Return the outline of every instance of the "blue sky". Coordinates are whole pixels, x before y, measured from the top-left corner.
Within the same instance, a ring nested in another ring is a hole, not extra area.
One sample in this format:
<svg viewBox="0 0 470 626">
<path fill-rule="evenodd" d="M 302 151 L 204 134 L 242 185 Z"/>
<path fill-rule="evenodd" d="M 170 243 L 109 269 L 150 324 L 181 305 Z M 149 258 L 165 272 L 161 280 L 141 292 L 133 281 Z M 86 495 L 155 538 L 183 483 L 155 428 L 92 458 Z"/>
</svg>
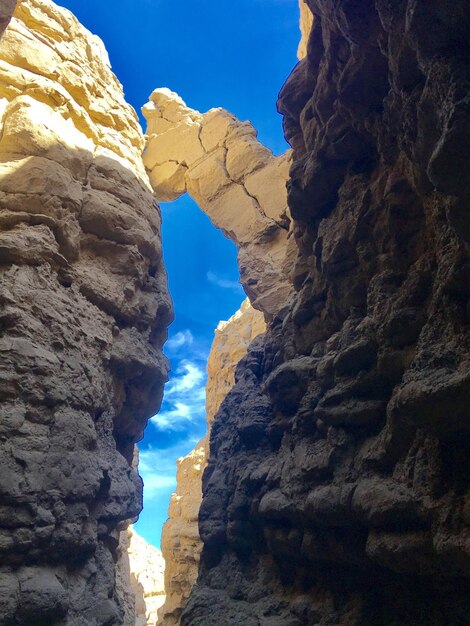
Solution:
<svg viewBox="0 0 470 626">
<path fill-rule="evenodd" d="M 242 120 L 249 119 L 258 130 L 260 140 L 279 155 L 287 148 L 282 132 L 281 119 L 276 110 L 277 93 L 296 62 L 296 50 L 300 36 L 298 29 L 298 0 L 134 0 L 59 0 L 59 4 L 70 9 L 86 27 L 103 39 L 109 54 L 113 70 L 123 85 L 127 99 L 138 112 L 156 87 L 168 87 L 181 95 L 188 105 L 203 112 L 213 107 L 223 106 Z M 206 380 L 205 367 L 215 328 L 221 319 L 227 319 L 236 311 L 244 297 L 238 278 L 235 247 L 216 230 L 188 196 L 175 202 L 163 204 L 163 249 L 176 315 L 165 350 L 170 359 L 172 369 L 161 412 L 151 420 L 144 439 L 140 444 L 140 471 L 145 481 L 144 508 L 136 528 L 150 542 L 159 547 L 162 524 L 166 519 L 170 496 L 175 487 L 176 459 L 189 452 L 205 431 L 204 389 Z"/>
</svg>

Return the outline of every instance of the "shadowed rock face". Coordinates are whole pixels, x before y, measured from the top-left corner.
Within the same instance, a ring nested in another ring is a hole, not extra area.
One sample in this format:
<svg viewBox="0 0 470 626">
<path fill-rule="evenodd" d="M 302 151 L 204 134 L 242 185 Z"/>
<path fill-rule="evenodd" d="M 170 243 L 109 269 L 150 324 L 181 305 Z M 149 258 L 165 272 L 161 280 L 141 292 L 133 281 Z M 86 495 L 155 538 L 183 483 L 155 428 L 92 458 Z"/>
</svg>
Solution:
<svg viewBox="0 0 470 626">
<path fill-rule="evenodd" d="M 234 376 L 238 362 L 246 355 L 248 347 L 255 338 L 264 332 L 266 327 L 263 315 L 251 307 L 249 301 L 245 300 L 241 307 L 229 320 L 218 325 L 207 364 L 206 407 L 208 431 L 206 435 L 188 455 L 178 460 L 177 481 L 177 488 L 171 499 L 169 510 L 169 518 L 163 528 L 162 537 L 162 550 L 165 561 L 165 584 L 166 600 L 159 613 L 160 618 L 158 623 L 167 626 L 179 626 L 182 610 L 186 604 L 193 586 L 197 580 L 199 557 L 202 546 L 198 528 L 198 516 L 202 495 L 202 476 L 207 463 L 209 449 L 209 434 L 216 414 L 223 400 L 234 384 Z"/>
<path fill-rule="evenodd" d="M 16 5 L 16 0 L 2 0 L 0 7 L 0 38 L 8 25 Z"/>
<path fill-rule="evenodd" d="M 134 442 L 140 438 L 148 418 L 158 410 L 168 367 L 160 349 L 172 314 L 161 257 L 160 218 L 141 159 L 143 139 L 134 110 L 123 99 L 122 88 L 112 73 L 102 42 L 80 26 L 72 15 L 47 0 L 22 0 L 0 43 L 0 403 L 0 622 L 3 626 L 32 624 L 93 626 L 125 623 L 120 601 L 115 592 L 115 564 L 119 524 L 138 514 L 141 508 L 141 480 L 131 465 Z"/>
<path fill-rule="evenodd" d="M 306 58 L 296 67 L 279 96 L 286 134 L 294 149 L 288 197 L 299 251 L 293 274 L 296 297 L 274 319 L 263 339 L 256 340 L 236 371 L 236 383 L 219 410 L 212 429 L 210 458 L 203 482 L 203 499 L 199 518 L 203 547 L 199 580 L 183 613 L 182 626 L 316 626 L 440 626 L 469 624 L 470 559 L 469 422 L 470 384 L 468 205 L 469 191 L 468 62 L 470 25 L 467 2 L 310 0 L 314 21 Z"/>
</svg>

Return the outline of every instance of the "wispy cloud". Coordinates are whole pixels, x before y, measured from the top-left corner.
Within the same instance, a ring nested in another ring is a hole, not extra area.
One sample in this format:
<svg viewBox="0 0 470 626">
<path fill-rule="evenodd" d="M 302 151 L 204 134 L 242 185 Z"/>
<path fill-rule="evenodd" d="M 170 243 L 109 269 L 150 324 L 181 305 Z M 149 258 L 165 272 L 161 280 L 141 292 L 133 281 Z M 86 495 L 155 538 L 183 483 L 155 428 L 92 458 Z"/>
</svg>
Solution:
<svg viewBox="0 0 470 626">
<path fill-rule="evenodd" d="M 194 343 L 194 338 L 190 330 L 186 330 L 178 332 L 166 342 L 165 346 L 166 350 L 169 354 L 176 353 L 182 350 L 183 348 L 186 349 L 190 348 Z"/>
<path fill-rule="evenodd" d="M 165 390 L 164 403 L 161 411 L 150 420 L 159 430 L 179 430 L 184 429 L 188 422 L 198 422 L 205 419 L 205 392 L 206 374 L 201 365 L 190 360 L 182 360 L 179 364 L 175 373 L 171 378 Z"/>
<path fill-rule="evenodd" d="M 200 388 L 201 383 L 205 377 L 204 371 L 195 363 L 188 360 L 183 360 L 180 363 L 176 372 L 176 376 L 172 379 L 165 390 L 166 397 L 169 398 L 172 396 L 179 396 L 189 391 L 192 391 Z"/>
<path fill-rule="evenodd" d="M 243 291 L 241 284 L 237 281 L 232 280 L 219 276 L 214 272 L 208 271 L 206 275 L 207 280 L 211 283 L 221 288 L 233 290 L 239 292 Z"/>
<path fill-rule="evenodd" d="M 142 534 L 145 538 L 156 546 L 160 545 L 161 528 L 167 517 L 167 513 L 171 495 L 176 491 L 176 473 L 177 469 L 176 460 L 181 457 L 185 456 L 196 446 L 198 439 L 189 435 L 183 440 L 165 448 L 160 448 L 150 445 L 140 450 L 139 457 L 139 471 L 144 483 L 144 513 L 136 526 L 138 532 Z"/>
</svg>

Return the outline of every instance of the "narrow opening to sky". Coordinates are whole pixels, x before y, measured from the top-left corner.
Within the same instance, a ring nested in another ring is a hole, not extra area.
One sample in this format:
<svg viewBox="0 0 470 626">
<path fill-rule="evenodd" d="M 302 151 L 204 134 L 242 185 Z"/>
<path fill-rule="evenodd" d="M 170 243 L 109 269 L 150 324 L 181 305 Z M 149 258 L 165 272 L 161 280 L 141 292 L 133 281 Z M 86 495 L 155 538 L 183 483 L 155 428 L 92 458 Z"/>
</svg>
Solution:
<svg viewBox="0 0 470 626">
<path fill-rule="evenodd" d="M 109 54 L 113 70 L 123 85 L 126 97 L 139 114 L 149 95 L 156 87 L 167 87 L 179 93 L 190 107 L 204 112 L 213 107 L 224 107 L 242 120 L 250 120 L 258 131 L 259 139 L 277 155 L 286 150 L 280 118 L 276 111 L 277 93 L 296 62 L 296 50 L 299 39 L 298 20 L 298 0 L 207 0 L 200 2 L 188 0 L 108 0 L 59 0 L 59 4 L 69 8 L 86 27 L 103 39 Z M 151 543 L 159 547 L 162 526 L 167 517 L 168 504 L 176 483 L 176 459 L 190 451 L 205 432 L 205 367 L 215 328 L 221 319 L 228 319 L 238 308 L 245 295 L 239 285 L 235 246 L 210 224 L 208 219 L 187 195 L 175 202 L 162 205 L 164 258 L 176 315 L 165 350 L 170 359 L 172 370 L 161 412 L 152 419 L 140 444 L 140 471 L 145 481 L 144 508 L 136 528 Z"/>
</svg>

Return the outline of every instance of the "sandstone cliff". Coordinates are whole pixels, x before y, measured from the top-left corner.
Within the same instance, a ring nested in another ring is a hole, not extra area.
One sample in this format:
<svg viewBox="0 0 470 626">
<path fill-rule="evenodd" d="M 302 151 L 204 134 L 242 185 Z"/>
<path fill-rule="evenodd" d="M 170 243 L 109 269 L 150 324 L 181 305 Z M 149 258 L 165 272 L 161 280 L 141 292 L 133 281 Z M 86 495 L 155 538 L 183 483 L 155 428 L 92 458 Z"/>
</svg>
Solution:
<svg viewBox="0 0 470 626">
<path fill-rule="evenodd" d="M 125 574 L 122 581 L 123 595 L 131 590 L 133 597 L 133 602 L 130 608 L 129 615 L 132 620 L 132 624 L 136 626 L 155 626 L 158 618 L 158 610 L 165 602 L 164 577 L 165 562 L 161 551 L 149 544 L 130 526 L 124 533 L 125 537 L 121 547 L 123 559 L 126 561 Z"/>
<path fill-rule="evenodd" d="M 264 332 L 266 327 L 263 315 L 251 307 L 247 299 L 242 305 L 239 311 L 226 322 L 221 322 L 216 330 L 207 365 L 208 379 L 206 390 L 206 405 L 208 433 L 187 456 L 178 460 L 177 481 L 177 489 L 171 500 L 169 511 L 169 518 L 163 529 L 162 538 L 162 550 L 166 565 L 165 572 L 165 585 L 166 601 L 159 613 L 159 623 L 163 626 L 177 626 L 180 622 L 181 614 L 197 578 L 200 551 L 202 547 L 198 527 L 198 516 L 202 495 L 202 475 L 207 463 L 209 434 L 213 421 L 222 401 L 235 383 L 235 371 L 238 363 L 246 354 L 248 347 L 255 338 Z"/>
<path fill-rule="evenodd" d="M 311 10 L 306 1 L 307 0 L 299 0 L 300 17 L 300 21 L 301 41 L 300 41 L 297 53 L 298 58 L 301 60 L 306 57 L 307 53 L 307 49 L 308 41 L 312 28 L 313 24 L 313 15 Z"/>
<path fill-rule="evenodd" d="M 141 480 L 131 466 L 133 445 L 141 436 L 148 417 L 158 410 L 168 365 L 160 350 L 172 312 L 161 257 L 160 218 L 141 159 L 143 139 L 135 112 L 127 105 L 100 40 L 84 29 L 70 13 L 47 0 L 21 0 L 0 43 L 0 356 L 0 612 L 2 625 L 57 624 L 84 626 L 123 624 L 122 604 L 115 591 L 115 563 L 120 523 L 137 515 L 141 507 Z"/>
<path fill-rule="evenodd" d="M 157 197 L 161 201 L 173 200 L 187 191 L 216 227 L 237 245 L 241 282 L 254 307 L 272 316 L 288 298 L 292 288 L 288 277 L 295 251 L 287 202 L 286 185 L 290 160 L 290 152 L 277 158 L 256 139 L 256 131 L 249 122 L 241 122 L 225 109 L 212 109 L 204 114 L 189 108 L 177 94 L 166 89 L 156 89 L 142 110 L 148 122 L 144 161 Z"/>
<path fill-rule="evenodd" d="M 469 134 L 468 118 L 470 18 L 467 1 L 411 0 L 391 1 L 307 0 L 315 17 L 305 59 L 296 67 L 279 97 L 286 135 L 294 149 L 288 200 L 299 254 L 291 277 L 297 294 L 273 319 L 263 340 L 255 342 L 237 369 L 237 382 L 221 406 L 213 426 L 199 519 L 203 546 L 198 582 L 182 615 L 181 626 L 397 626 L 461 626 L 470 623 L 469 430 L 470 381 L 468 203 L 470 185 L 468 156 Z"/>
</svg>

